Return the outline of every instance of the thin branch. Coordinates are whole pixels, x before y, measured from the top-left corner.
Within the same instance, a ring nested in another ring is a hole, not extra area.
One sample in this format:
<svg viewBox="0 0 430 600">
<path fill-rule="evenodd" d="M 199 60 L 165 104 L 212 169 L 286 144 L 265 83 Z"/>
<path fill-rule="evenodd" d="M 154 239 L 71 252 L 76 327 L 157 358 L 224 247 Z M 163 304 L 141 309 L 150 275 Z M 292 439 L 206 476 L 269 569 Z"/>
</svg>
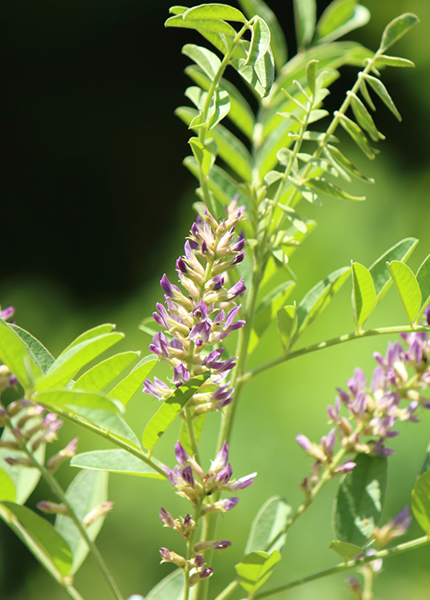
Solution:
<svg viewBox="0 0 430 600">
<path fill-rule="evenodd" d="M 389 334 L 397 334 L 405 332 L 430 332 L 429 326 L 421 326 L 415 327 L 412 331 L 409 325 L 403 326 L 399 326 L 379 328 L 363 331 L 359 333 L 353 333 L 347 334 L 308 346 L 282 356 L 263 364 L 256 368 L 245 373 L 240 380 L 241 383 L 246 383 L 261 373 L 271 368 L 298 357 L 302 356 L 324 349 L 357 339 Z"/>
</svg>

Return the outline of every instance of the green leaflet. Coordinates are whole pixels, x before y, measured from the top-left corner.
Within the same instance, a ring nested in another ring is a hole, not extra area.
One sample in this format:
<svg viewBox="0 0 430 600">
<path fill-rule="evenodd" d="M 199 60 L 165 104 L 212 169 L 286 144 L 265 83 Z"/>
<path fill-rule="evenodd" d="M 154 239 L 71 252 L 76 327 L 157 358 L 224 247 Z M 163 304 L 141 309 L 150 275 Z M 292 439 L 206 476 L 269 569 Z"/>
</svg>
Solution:
<svg viewBox="0 0 430 600">
<path fill-rule="evenodd" d="M 144 381 L 157 363 L 158 359 L 152 354 L 145 357 L 133 368 L 131 372 L 114 387 L 108 394 L 107 398 L 114 400 L 119 400 L 125 407 L 142 385 Z"/>
<path fill-rule="evenodd" d="M 210 112 L 211 113 L 208 125 L 210 129 L 214 128 L 219 122 L 227 116 L 230 110 L 230 99 L 228 93 L 222 90 L 218 91 L 214 94 L 214 100 L 213 107 Z"/>
<path fill-rule="evenodd" d="M 10 324 L 10 326 L 18 335 L 24 343 L 32 359 L 42 373 L 45 373 L 51 366 L 55 359 L 42 343 L 28 332 L 15 324 Z"/>
<path fill-rule="evenodd" d="M 108 475 L 106 472 L 94 471 L 81 471 L 70 484 L 65 495 L 79 520 L 83 522 L 86 515 L 100 504 L 107 501 L 108 497 L 108 492 L 107 488 L 108 480 Z M 55 523 L 55 529 L 67 543 L 72 552 L 73 558 L 72 567 L 68 574 L 72 575 L 76 573 L 84 561 L 89 551 L 89 549 L 81 534 L 71 519 L 63 515 L 57 515 Z M 95 540 L 105 520 L 105 516 L 98 518 L 85 529 L 91 541 Z"/>
<path fill-rule="evenodd" d="M 296 229 L 302 233 L 307 233 L 307 227 L 306 222 L 302 220 L 302 219 L 296 211 L 289 206 L 279 204 L 278 206 L 280 210 L 282 210 L 287 218 L 293 225 Z"/>
<path fill-rule="evenodd" d="M 369 83 L 372 88 L 399 121 L 403 120 L 386 88 L 382 82 L 378 79 L 372 76 L 366 74 L 364 77 L 366 82 Z"/>
<path fill-rule="evenodd" d="M 337 293 L 348 278 L 350 271 L 350 267 L 345 267 L 337 270 L 330 274 L 323 280 L 318 283 L 304 296 L 297 309 L 297 332 L 294 336 L 294 341 L 296 341 L 297 337 L 320 315 L 336 293 Z"/>
<path fill-rule="evenodd" d="M 309 89 L 310 89 L 313 96 L 315 95 L 315 89 L 317 70 L 319 61 L 317 60 L 313 60 L 309 61 L 306 67 L 306 79 Z"/>
<path fill-rule="evenodd" d="M 239 578 L 239 582 L 243 589 L 249 593 L 252 599 L 255 592 L 265 583 L 272 573 L 275 566 L 280 560 L 281 556 L 279 550 L 274 550 L 269 554 L 266 552 L 253 552 L 247 555 L 239 564 L 235 565 L 236 572 Z"/>
<path fill-rule="evenodd" d="M 63 352 L 54 362 L 46 373 L 35 381 L 35 390 L 41 392 L 54 387 L 58 388 L 69 383 L 78 372 L 86 365 L 113 345 L 124 339 L 124 334 L 116 332 L 99 335 L 72 345 L 67 352 Z"/>
<path fill-rule="evenodd" d="M 218 154 L 239 176 L 242 179 L 250 182 L 252 177 L 252 158 L 244 144 L 235 136 L 228 131 L 223 125 L 219 124 L 216 128 L 211 131 L 211 135 L 215 140 L 218 147 Z M 174 113 L 188 125 L 192 120 L 198 114 L 196 110 L 188 107 L 179 107 Z"/>
<path fill-rule="evenodd" d="M 61 389 L 54 389 L 41 392 L 34 395 L 33 400 L 38 403 L 54 408 L 68 409 L 73 412 L 74 409 L 85 408 L 95 409 L 117 413 L 121 412 L 120 408 L 113 402 L 104 396 L 94 392 L 89 392 L 77 390 Z"/>
<path fill-rule="evenodd" d="M 200 375 L 191 379 L 178 388 L 162 405 L 148 423 L 144 431 L 142 440 L 143 446 L 151 452 L 156 444 L 169 426 L 177 416 L 185 405 L 198 391 L 209 377 L 209 373 L 205 373 L 204 375 Z"/>
<path fill-rule="evenodd" d="M 172 27 L 194 29 L 202 33 L 205 32 L 209 32 L 234 36 L 236 33 L 233 27 L 224 21 L 218 20 L 184 20 L 183 15 L 177 15 L 166 20 L 165 25 L 167 27 Z"/>
<path fill-rule="evenodd" d="M 0 319 L 0 360 L 10 368 L 11 372 L 15 374 L 19 381 L 26 391 L 31 391 L 33 385 L 32 381 L 34 377 L 41 374 L 40 370 L 32 359 L 28 350 L 24 342 L 18 334 L 4 321 Z"/>
<path fill-rule="evenodd" d="M 416 318 L 416 322 L 422 314 L 424 310 L 429 303 L 430 299 L 430 255 L 428 255 L 419 268 L 417 272 L 416 277 L 421 293 L 422 299 L 422 303 L 421 308 Z"/>
<path fill-rule="evenodd" d="M 361 78 L 359 86 L 360 91 L 363 98 L 372 111 L 376 111 L 376 108 L 368 91 L 365 80 L 364 78 Z"/>
<path fill-rule="evenodd" d="M 294 6 L 295 26 L 299 49 L 306 49 L 311 43 L 314 33 L 316 21 L 316 16 L 317 9 L 316 4 L 316 0 L 294 0 Z"/>
<path fill-rule="evenodd" d="M 72 458 L 70 464 L 71 466 L 99 471 L 107 471 L 121 474 L 125 474 L 160 479 L 164 479 L 164 477 L 145 463 L 125 450 L 100 450 L 98 451 L 87 452 L 76 455 Z"/>
<path fill-rule="evenodd" d="M 353 313 L 357 334 L 374 309 L 376 305 L 376 292 L 372 277 L 369 270 L 359 263 L 351 262 L 352 286 L 352 303 Z"/>
<path fill-rule="evenodd" d="M 338 171 L 341 176 L 342 174 L 342 169 L 344 172 L 344 179 L 350 182 L 351 180 L 349 174 L 354 176 L 368 183 L 373 183 L 376 181 L 374 179 L 366 177 L 360 173 L 352 163 L 343 154 L 337 147 L 327 144 L 328 145 L 324 148 L 324 152 L 327 157 L 333 160 L 333 164 Z M 347 175 L 345 177 L 345 171 Z"/>
<path fill-rule="evenodd" d="M 227 117 L 250 139 L 252 139 L 255 119 L 254 114 L 248 103 L 242 95 L 234 85 L 222 78 L 218 88 L 227 92 L 230 98 L 230 109 Z M 194 65 L 190 65 L 185 69 L 185 73 L 203 89 L 208 92 L 211 81 L 200 68 Z"/>
<path fill-rule="evenodd" d="M 399 261 L 395 260 L 391 262 L 387 262 L 387 267 L 395 284 L 403 306 L 407 315 L 409 323 L 413 328 L 413 324 L 420 310 L 422 297 L 419 285 L 412 270 L 405 264 Z"/>
<path fill-rule="evenodd" d="M 353 559 L 357 556 L 363 552 L 362 548 L 354 544 L 353 544 L 336 540 L 330 543 L 329 548 L 333 550 L 344 559 L 345 563 L 346 562 Z"/>
<path fill-rule="evenodd" d="M 376 303 L 380 301 L 387 291 L 392 282 L 391 276 L 386 263 L 395 260 L 404 262 L 408 259 L 418 243 L 417 238 L 405 238 L 388 250 L 370 266 L 370 271 L 375 285 L 376 297 Z"/>
<path fill-rule="evenodd" d="M 335 506 L 334 521 L 335 536 L 341 541 L 350 543 L 362 547 L 368 539 L 380 518 L 384 502 L 387 476 L 387 458 L 360 454 L 353 459 L 356 465 L 352 472 L 346 475 L 341 481 L 337 495 Z"/>
<path fill-rule="evenodd" d="M 192 456 L 194 452 L 191 443 L 189 436 L 187 427 L 185 421 L 183 421 L 180 430 L 179 441 L 188 453 Z M 194 433 L 197 445 L 199 443 L 206 418 L 207 414 L 203 414 L 193 419 Z"/>
<path fill-rule="evenodd" d="M 269 28 L 263 19 L 257 17 L 251 29 L 251 41 L 247 58 L 244 64 L 249 64 L 253 65 L 266 54 L 270 46 L 271 37 Z"/>
<path fill-rule="evenodd" d="M 81 376 L 77 380 L 74 384 L 72 389 L 77 389 L 82 390 L 99 392 L 109 384 L 128 367 L 133 360 L 140 356 L 139 352 L 129 351 L 117 354 L 99 363 L 87 371 Z"/>
<path fill-rule="evenodd" d="M 221 61 L 214 53 L 203 47 L 192 44 L 186 44 L 182 49 L 182 53 L 192 59 L 206 74 L 211 80 L 213 80 L 221 65 Z"/>
<path fill-rule="evenodd" d="M 205 140 L 205 143 L 201 143 L 197 137 L 190 138 L 188 143 L 190 144 L 192 151 L 197 162 L 201 169 L 202 173 L 206 176 L 209 172 L 215 162 L 217 149 L 216 144 L 213 139 Z M 198 168 L 198 172 L 200 171 Z"/>
<path fill-rule="evenodd" d="M 270 552 L 274 550 L 281 551 L 286 539 L 286 533 L 282 533 L 286 525 L 291 514 L 291 508 L 287 501 L 279 496 L 276 496 L 268 499 L 260 509 L 253 521 L 245 550 L 245 554 L 249 554 L 255 551 L 263 551 Z"/>
<path fill-rule="evenodd" d="M 232 63 L 240 74 L 257 93 L 261 98 L 265 98 L 269 93 L 274 80 L 274 63 L 273 54 L 269 46 L 268 50 L 253 63 L 248 63 L 247 60 L 241 59 Z"/>
<path fill-rule="evenodd" d="M 277 314 L 277 322 L 278 330 L 283 348 L 285 353 L 287 353 L 289 349 L 290 343 L 295 334 L 297 330 L 297 314 L 295 306 L 286 306 L 279 310 Z"/>
<path fill-rule="evenodd" d="M 248 348 L 248 353 L 251 354 L 271 324 L 276 318 L 278 310 L 282 307 L 293 290 L 296 284 L 292 281 L 288 281 L 279 285 L 263 298 L 256 311 L 255 318 Z"/>
<path fill-rule="evenodd" d="M 411 61 L 407 59 L 399 57 L 390 56 L 384 55 L 379 55 L 374 64 L 377 69 L 387 66 L 398 67 L 415 67 L 415 64 Z"/>
<path fill-rule="evenodd" d="M 321 201 L 314 190 L 310 189 L 306 184 L 308 182 L 303 182 L 298 180 L 291 176 L 288 177 L 289 182 L 293 184 L 293 185 L 300 193 L 303 198 L 309 202 L 318 206 L 322 205 Z"/>
<path fill-rule="evenodd" d="M 320 192 L 331 196 L 339 199 L 357 201 L 364 201 L 365 197 L 352 196 L 337 186 L 333 184 L 327 180 L 323 178 L 313 178 L 313 179 L 304 180 L 303 184 L 316 194 L 319 195 Z"/>
<path fill-rule="evenodd" d="M 16 491 L 14 483 L 12 479 L 6 471 L 0 468 L 0 501 L 8 501 L 15 502 L 16 498 Z"/>
<path fill-rule="evenodd" d="M 256 15 L 262 18 L 266 22 L 270 29 L 271 33 L 271 46 L 273 51 L 276 68 L 278 71 L 285 65 L 287 58 L 287 48 L 284 33 L 274 13 L 263 0 L 238 0 L 239 4 L 249 19 Z"/>
<path fill-rule="evenodd" d="M 348 94 L 351 99 L 351 107 L 353 111 L 355 117 L 358 123 L 361 128 L 367 131 L 371 139 L 376 142 L 380 139 L 385 139 L 385 136 L 378 131 L 374 122 L 371 116 L 362 102 L 356 95 L 349 91 Z"/>
<path fill-rule="evenodd" d="M 188 9 L 183 15 L 184 20 L 207 19 L 222 19 L 228 21 L 238 21 L 246 24 L 247 20 L 243 13 L 237 9 L 225 4 L 212 3 L 210 4 L 205 4 Z"/>
<path fill-rule="evenodd" d="M 18 520 L 32 539 L 37 545 L 40 551 L 45 557 L 58 571 L 63 577 L 69 573 L 72 566 L 72 553 L 67 543 L 48 521 L 24 506 L 10 502 L 2 502 L 1 505 L 11 512 Z M 28 546 L 38 559 L 38 556 L 28 544 Z"/>
<path fill-rule="evenodd" d="M 390 22 L 384 30 L 379 49 L 378 52 L 384 52 L 410 30 L 420 20 L 412 13 L 404 13 Z"/>
<path fill-rule="evenodd" d="M 340 124 L 351 137 L 352 139 L 369 159 L 372 160 L 376 157 L 373 150 L 370 146 L 365 135 L 357 124 L 353 121 L 344 115 L 335 111 L 335 115 L 339 115 L 340 119 Z"/>
<path fill-rule="evenodd" d="M 265 175 L 277 165 L 278 161 L 277 154 L 282 148 L 291 146 L 293 139 L 290 134 L 299 132 L 300 124 L 292 119 L 282 119 L 278 126 L 267 136 L 259 147 L 256 154 L 255 163 L 260 178 L 264 179 Z"/>
<path fill-rule="evenodd" d="M 370 13 L 367 8 L 357 3 L 357 0 L 334 0 L 324 11 L 316 27 L 315 41 L 319 43 L 323 42 L 325 43 L 330 42 L 343 36 L 349 32 L 365 25 L 370 20 Z"/>
<path fill-rule="evenodd" d="M 182 569 L 177 569 L 168 575 L 153 588 L 146 597 L 146 600 L 182 600 L 183 596 L 184 582 L 184 574 Z"/>
<path fill-rule="evenodd" d="M 181 15 L 188 10 L 189 7 L 184 6 L 180 5 L 176 5 L 169 8 L 169 14 L 180 15 Z"/>
<path fill-rule="evenodd" d="M 103 324 L 90 329 L 85 332 L 81 334 L 66 347 L 60 354 L 57 358 L 57 360 L 59 359 L 71 349 L 72 347 L 92 338 L 97 337 L 104 334 L 109 333 L 114 329 L 117 325 L 108 323 L 107 324 Z"/>
<path fill-rule="evenodd" d="M 425 471 L 418 479 L 412 492 L 411 506 L 413 514 L 421 527 L 428 536 L 430 532 L 430 471 Z"/>
</svg>

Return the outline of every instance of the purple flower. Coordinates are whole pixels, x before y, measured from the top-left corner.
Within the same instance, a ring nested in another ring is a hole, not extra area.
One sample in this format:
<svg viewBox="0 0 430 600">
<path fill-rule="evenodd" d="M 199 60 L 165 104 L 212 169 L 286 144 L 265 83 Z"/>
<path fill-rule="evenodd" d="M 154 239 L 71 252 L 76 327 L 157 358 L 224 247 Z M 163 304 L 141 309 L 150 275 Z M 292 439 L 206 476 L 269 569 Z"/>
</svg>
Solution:
<svg viewBox="0 0 430 600">
<path fill-rule="evenodd" d="M 246 290 L 243 277 L 228 291 L 228 299 L 231 300 L 235 298 L 245 292 Z"/>
<path fill-rule="evenodd" d="M 349 461 L 335 469 L 335 472 L 339 474 L 346 474 L 352 472 L 356 465 L 357 464 L 351 461 Z"/>
<path fill-rule="evenodd" d="M 300 434 L 295 437 L 296 441 L 308 454 L 311 449 L 312 445 L 309 439 L 305 436 L 301 434 Z"/>
<path fill-rule="evenodd" d="M 159 512 L 159 516 L 165 527 L 173 528 L 175 527 L 175 523 L 172 517 L 168 511 L 161 507 Z"/>
<path fill-rule="evenodd" d="M 4 320 L 7 320 L 13 317 L 15 311 L 14 307 L 10 306 L 2 310 L 0 310 L 0 318 Z"/>
<path fill-rule="evenodd" d="M 251 474 L 243 477 L 229 484 L 229 488 L 231 491 L 235 491 L 244 489 L 252 485 L 253 481 L 257 474 L 256 472 L 255 472 Z"/>
<path fill-rule="evenodd" d="M 180 443 L 178 440 L 175 445 L 175 456 L 177 461 L 180 465 L 184 467 L 189 466 L 190 461 L 190 457 L 189 455 Z"/>
</svg>

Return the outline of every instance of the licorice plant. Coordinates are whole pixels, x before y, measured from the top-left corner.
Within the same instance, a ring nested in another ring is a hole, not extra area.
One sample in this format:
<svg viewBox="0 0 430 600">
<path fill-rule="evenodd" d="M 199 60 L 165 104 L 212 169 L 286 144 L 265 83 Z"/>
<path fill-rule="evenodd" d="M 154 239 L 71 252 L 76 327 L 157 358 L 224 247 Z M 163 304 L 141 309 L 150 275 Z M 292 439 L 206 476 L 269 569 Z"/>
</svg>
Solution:
<svg viewBox="0 0 430 600">
<path fill-rule="evenodd" d="M 413 67 L 409 60 L 386 53 L 419 19 L 408 12 L 388 23 L 376 53 L 356 43 L 334 41 L 370 20 L 369 11 L 356 0 L 334 0 L 316 23 L 316 0 L 294 0 L 298 54 L 288 60 L 286 41 L 278 20 L 263 0 L 238 0 L 239 8 L 220 3 L 172 7 L 165 26 L 196 30 L 203 38 L 203 45 L 186 44 L 182 50 L 192 63 L 184 70 L 193 83 L 184 92 L 189 102 L 175 113 L 189 127 L 191 155 L 183 162 L 198 181 L 195 221 L 186 237 L 183 255 L 176 260 L 176 281 L 162 274 L 160 298 L 152 317 L 144 318 L 139 327 L 151 336 L 149 355 L 138 361 L 139 352 L 123 352 L 98 359 L 124 336 L 107 323 L 84 332 L 55 358 L 37 339 L 14 322 L 13 307 L 0 311 L 0 428 L 0 516 L 72 599 L 81 600 L 86 596 L 75 588 L 73 577 L 89 553 L 104 579 L 104 597 L 124 599 L 94 541 L 113 504 L 107 498 L 108 472 L 154 478 L 166 488 L 166 502 L 157 515 L 141 514 L 176 532 L 183 541 L 182 554 L 166 548 L 160 528 L 160 561 L 176 566 L 154 589 L 139 589 L 129 600 L 224 600 L 231 598 L 266 599 L 331 574 L 354 570 L 360 574 L 346 579 L 349 591 L 359 600 L 373 598 L 373 584 L 384 559 L 430 543 L 430 460 L 427 456 L 412 493 L 411 507 L 398 507 L 398 515 L 386 523 L 379 523 L 384 501 L 391 439 L 402 431 L 402 421 L 418 426 L 420 413 L 430 408 L 429 388 L 430 254 L 415 274 L 406 264 L 418 241 L 410 237 L 396 243 L 368 268 L 357 262 L 327 274 L 302 298 L 287 304 L 297 280 L 290 266 L 293 252 L 300 248 L 316 223 L 306 217 L 306 201 L 319 206 L 327 196 L 350 201 L 365 200 L 346 191 L 352 177 L 367 181 L 340 148 L 336 132 L 340 125 L 369 160 L 376 158 L 371 143 L 384 138 L 375 125 L 373 96 L 378 97 L 399 120 L 400 115 L 380 76 L 385 67 Z M 217 515 L 235 510 L 242 493 L 255 482 L 256 472 L 234 478 L 229 449 L 243 387 L 264 371 L 303 355 L 365 337 L 401 333 L 400 340 L 389 343 L 385 357 L 375 352 L 376 366 L 371 380 L 358 367 L 327 410 L 329 428 L 318 443 L 300 433 L 295 441 L 311 458 L 311 468 L 300 484 L 303 501 L 295 508 L 279 497 L 269 498 L 254 519 L 243 559 L 231 569 L 231 579 L 215 599 L 211 589 L 213 550 L 227 551 L 232 542 L 217 536 Z M 315 501 L 321 489 L 334 479 L 337 487 L 332 548 L 342 561 L 327 570 L 259 592 L 288 548 L 285 535 Z M 351 280 L 354 332 L 306 346 L 300 345 L 301 337 L 347 281 Z M 365 324 L 393 281 L 406 313 L 407 325 L 366 329 Z M 59 453 L 45 457 L 65 420 L 110 442 L 114 449 L 77 453 L 78 437 L 71 439 Z M 123 416 L 131 397 L 142 392 L 155 398 L 158 407 L 139 438 Z M 279 357 L 249 370 L 247 360 L 273 321 L 277 324 L 282 350 Z M 355 83 L 333 115 L 321 107 L 344 64 L 359 69 Z M 177 464 L 165 465 L 156 459 L 156 445 L 168 427 L 177 428 L 177 441 L 171 453 Z M 199 444 L 204 432 L 221 423 L 211 465 L 200 458 Z M 41 477 L 54 497 L 38 503 L 39 514 L 24 505 Z M 66 462 L 81 470 L 65 492 L 54 474 Z M 408 531 L 413 514 L 425 535 L 404 543 L 391 542 Z M 167 508 L 172 487 L 183 500 L 183 514 L 173 516 Z M 170 369 L 165 379 L 149 374 L 160 360 Z M 228 354 L 226 338 L 235 339 L 235 354 Z M 40 513 L 55 515 L 55 525 Z M 235 85 L 227 79 L 234 72 Z"/>
</svg>

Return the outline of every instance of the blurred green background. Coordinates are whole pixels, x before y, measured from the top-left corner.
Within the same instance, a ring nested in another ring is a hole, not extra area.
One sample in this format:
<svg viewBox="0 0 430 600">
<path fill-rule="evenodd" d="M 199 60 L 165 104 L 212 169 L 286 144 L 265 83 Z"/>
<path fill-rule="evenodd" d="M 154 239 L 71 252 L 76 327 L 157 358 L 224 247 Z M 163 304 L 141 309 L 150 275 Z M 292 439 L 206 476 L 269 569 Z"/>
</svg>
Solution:
<svg viewBox="0 0 430 600">
<path fill-rule="evenodd" d="M 17 307 L 16 322 L 36 336 L 55 354 L 84 329 L 108 320 L 128 335 L 120 349 L 140 349 L 145 353 L 150 339 L 136 328 L 161 297 L 158 281 L 164 269 L 171 273 L 191 222 L 194 183 L 180 162 L 187 153 L 187 131 L 172 115 L 188 82 L 181 72 L 188 62 L 180 54 L 180 46 L 191 39 L 187 33 L 162 29 L 169 3 L 162 0 L 93 0 L 65 5 L 42 0 L 37 3 L 23 1 L 3 6 L 0 33 L 2 96 L 1 102 L 3 221 L 1 243 L 0 303 Z M 416 268 L 430 251 L 428 209 L 430 174 L 428 134 L 430 122 L 430 3 L 426 0 L 362 0 L 372 13 L 371 24 L 349 36 L 376 50 L 384 25 L 401 12 L 414 11 L 423 21 L 395 47 L 394 53 L 415 61 L 416 69 L 384 71 L 383 78 L 404 118 L 401 124 L 380 104 L 375 119 L 388 140 L 380 144 L 381 155 L 371 164 L 350 147 L 345 151 L 366 175 L 376 178 L 375 186 L 355 185 L 351 192 L 368 195 L 365 203 L 350 204 L 328 199 L 322 208 L 302 207 L 302 212 L 317 220 L 319 226 L 291 262 L 300 279 L 294 297 L 298 299 L 323 276 L 353 259 L 369 266 L 380 254 L 403 237 L 414 236 L 422 240 L 409 264 Z M 216 557 L 213 591 L 219 590 L 233 577 L 233 565 L 241 558 L 251 520 L 266 498 L 279 493 L 296 506 L 302 498 L 297 485 L 311 464 L 293 439 L 300 432 L 315 440 L 327 431 L 325 408 L 358 364 L 370 375 L 374 367 L 373 350 L 384 352 L 388 339 L 365 339 L 293 361 L 257 377 L 243 394 L 230 455 L 236 477 L 258 470 L 255 484 L 240 494 L 240 505 L 220 523 L 219 538 L 233 539 L 233 546 Z M 116 502 L 97 541 L 125 597 L 133 593 L 146 594 L 170 569 L 159 563 L 158 547 L 182 551 L 173 533 L 162 528 L 157 516 L 160 504 L 176 516 L 188 510 L 185 502 L 173 494 L 168 484 L 139 478 L 110 476 L 110 498 Z M 317 504 L 291 529 L 282 560 L 269 583 L 273 587 L 339 562 L 328 546 L 331 539 L 331 514 L 336 483 L 325 488 Z M 0 523 L 0 599 L 5 600 L 61 600 L 67 597 L 12 534 Z M 421 423 L 404 425 L 393 445 L 385 519 L 390 519 L 407 503 L 430 437 L 428 414 Z M 430 593 L 429 548 L 387 560 L 376 584 L 375 599 L 399 600 L 408 595 L 417 600 L 428 600 Z M 303 345 L 351 331 L 350 289 L 347 285 L 303 339 Z M 319 581 L 276 597 L 294 600 L 348 598 L 342 575 Z M 100 600 L 108 596 L 90 558 L 76 576 L 76 585 L 87 599 Z M 403 324 L 406 319 L 393 289 L 369 321 L 369 325 Z M 157 407 L 155 400 L 139 392 L 129 406 L 128 421 L 138 434 Z M 251 366 L 281 354 L 275 331 L 271 329 L 251 359 Z M 334 110 L 355 77 L 353 69 L 344 69 L 344 81 L 336 84 L 328 106 Z M 203 445 L 203 455 L 208 464 L 213 452 L 219 415 L 212 415 Z M 173 466 L 174 427 L 159 444 L 156 457 Z M 292 33 L 292 7 L 278 1 L 270 3 L 288 31 Z M 61 449 L 78 432 L 66 424 L 51 452 Z M 85 432 L 80 432 L 79 451 L 105 446 Z M 30 499 L 29 507 L 52 496 L 42 482 Z M 67 486 L 75 472 L 64 466 L 58 475 L 63 486 Z M 408 537 L 422 535 L 414 523 Z M 328 2 L 317 2 L 320 12 Z"/>
</svg>

